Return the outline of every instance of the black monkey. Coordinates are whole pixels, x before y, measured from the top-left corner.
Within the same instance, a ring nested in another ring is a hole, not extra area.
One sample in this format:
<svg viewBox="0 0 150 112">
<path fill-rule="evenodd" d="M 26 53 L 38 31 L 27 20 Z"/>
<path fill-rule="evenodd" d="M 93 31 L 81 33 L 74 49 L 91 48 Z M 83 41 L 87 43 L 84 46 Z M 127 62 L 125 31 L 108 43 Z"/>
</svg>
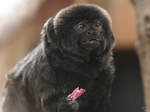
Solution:
<svg viewBox="0 0 150 112">
<path fill-rule="evenodd" d="M 112 83 L 114 75 L 114 66 L 113 62 L 112 51 L 114 43 L 114 38 L 111 29 L 111 20 L 108 14 L 105 10 L 100 7 L 96 5 L 84 4 L 76 4 L 63 9 L 57 13 L 55 17 L 50 18 L 44 25 L 42 32 L 42 39 L 41 43 L 20 62 L 16 66 L 13 70 L 8 73 L 8 79 L 6 85 L 6 92 L 3 103 L 3 111 L 6 112 L 110 112 L 110 98 Z M 66 97 L 78 86 L 85 89 L 86 93 L 81 96 L 77 100 L 71 101 Z"/>
</svg>

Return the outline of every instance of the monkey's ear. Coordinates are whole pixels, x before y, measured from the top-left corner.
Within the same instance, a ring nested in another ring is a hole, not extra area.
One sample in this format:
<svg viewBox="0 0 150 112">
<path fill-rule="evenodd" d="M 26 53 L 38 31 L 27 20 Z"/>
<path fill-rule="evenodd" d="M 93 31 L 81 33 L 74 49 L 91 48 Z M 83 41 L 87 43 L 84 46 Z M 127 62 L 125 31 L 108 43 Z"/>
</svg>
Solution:
<svg viewBox="0 0 150 112">
<path fill-rule="evenodd" d="M 110 37 L 110 48 L 111 50 L 114 49 L 115 45 L 115 36 L 114 38 L 113 32 L 111 32 Z"/>
<path fill-rule="evenodd" d="M 108 51 L 112 51 L 115 46 L 115 39 L 113 33 L 110 31 L 107 36 L 108 36 L 105 42 L 105 48 L 104 53 L 107 53 Z"/>
<path fill-rule="evenodd" d="M 42 33 L 41 31 L 42 39 L 43 39 L 45 44 L 48 46 L 50 44 L 54 44 L 56 41 L 56 35 L 54 29 L 54 27 L 53 22 L 54 24 L 53 20 L 54 22 L 54 17 L 51 17 L 51 18 L 47 20 L 43 26 Z"/>
</svg>

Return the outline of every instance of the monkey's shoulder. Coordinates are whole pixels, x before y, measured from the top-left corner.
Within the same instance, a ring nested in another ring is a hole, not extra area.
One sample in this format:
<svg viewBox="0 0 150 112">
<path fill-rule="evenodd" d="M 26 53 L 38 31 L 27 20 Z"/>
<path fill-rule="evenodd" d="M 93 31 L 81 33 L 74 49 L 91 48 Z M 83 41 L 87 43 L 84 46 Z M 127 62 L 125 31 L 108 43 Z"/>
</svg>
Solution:
<svg viewBox="0 0 150 112">
<path fill-rule="evenodd" d="M 20 61 L 16 64 L 14 68 L 8 72 L 7 76 L 8 80 L 19 80 L 24 78 L 25 77 L 31 77 L 36 74 L 37 75 L 41 73 L 42 70 L 43 72 L 45 68 L 46 70 L 47 62 L 46 57 L 44 52 L 44 48 L 42 43 L 39 44 L 39 45 L 26 56 Z"/>
</svg>

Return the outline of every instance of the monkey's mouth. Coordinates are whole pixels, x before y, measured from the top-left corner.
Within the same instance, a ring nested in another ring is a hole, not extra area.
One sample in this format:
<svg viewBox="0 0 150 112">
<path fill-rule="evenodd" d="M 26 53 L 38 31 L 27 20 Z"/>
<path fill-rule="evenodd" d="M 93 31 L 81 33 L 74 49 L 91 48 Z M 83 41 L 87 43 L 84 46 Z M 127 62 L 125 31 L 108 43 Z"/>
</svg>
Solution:
<svg viewBox="0 0 150 112">
<path fill-rule="evenodd" d="M 83 47 L 87 49 L 92 49 L 96 48 L 100 45 L 101 41 L 101 39 L 100 39 L 96 37 L 97 38 L 89 38 L 85 40 L 81 40 L 80 44 L 82 48 Z"/>
<path fill-rule="evenodd" d="M 85 40 L 81 41 L 81 42 L 83 45 L 86 44 L 92 44 L 90 45 L 95 44 L 100 44 L 100 39 L 98 38 L 92 38 Z"/>
<path fill-rule="evenodd" d="M 100 39 L 96 38 L 91 38 L 93 39 L 89 39 L 87 42 L 87 43 L 92 44 L 99 44 L 100 43 Z"/>
</svg>

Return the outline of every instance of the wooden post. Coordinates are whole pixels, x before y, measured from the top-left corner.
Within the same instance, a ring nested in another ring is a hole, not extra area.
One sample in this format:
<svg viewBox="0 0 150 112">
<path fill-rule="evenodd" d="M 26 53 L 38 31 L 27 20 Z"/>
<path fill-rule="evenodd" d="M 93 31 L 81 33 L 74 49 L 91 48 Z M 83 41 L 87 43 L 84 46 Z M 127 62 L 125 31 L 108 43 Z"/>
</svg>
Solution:
<svg viewBox="0 0 150 112">
<path fill-rule="evenodd" d="M 145 109 L 149 112 L 150 110 L 150 0 L 132 0 L 132 2 L 134 6 L 136 12 L 137 24 L 137 30 L 138 36 L 136 42 L 136 49 L 139 57 L 141 68 L 142 75 L 143 81 L 144 90 L 145 98 L 146 107 Z"/>
</svg>

